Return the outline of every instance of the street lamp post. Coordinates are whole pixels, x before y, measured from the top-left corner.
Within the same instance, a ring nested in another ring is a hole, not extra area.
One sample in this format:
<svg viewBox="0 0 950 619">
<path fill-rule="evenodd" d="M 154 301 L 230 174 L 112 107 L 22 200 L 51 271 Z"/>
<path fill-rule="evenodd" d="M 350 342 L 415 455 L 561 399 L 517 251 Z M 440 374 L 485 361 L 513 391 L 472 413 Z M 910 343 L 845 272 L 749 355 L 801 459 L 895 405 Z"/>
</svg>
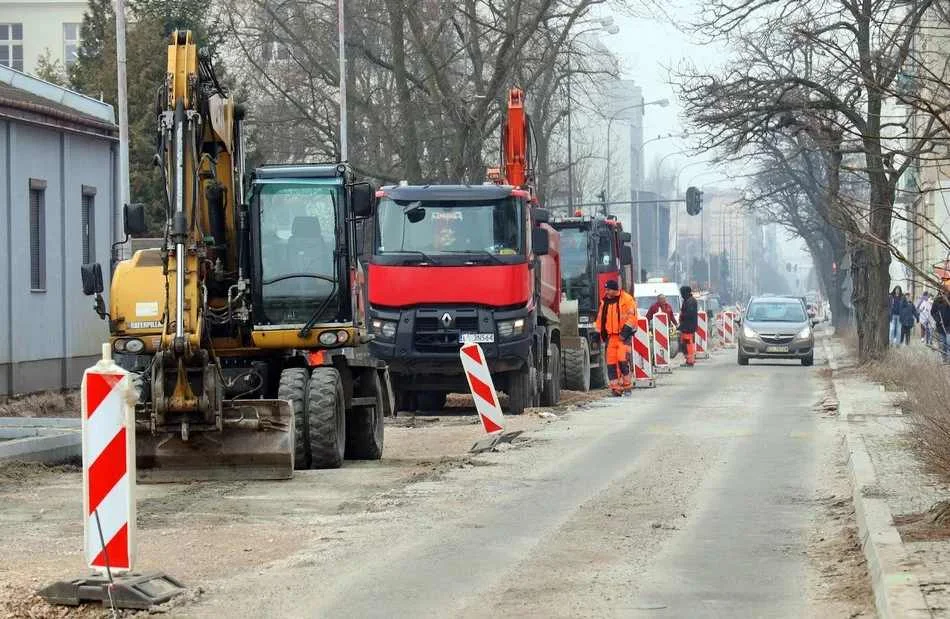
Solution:
<svg viewBox="0 0 950 619">
<path fill-rule="evenodd" d="M 642 108 L 651 105 L 657 105 L 661 107 L 665 107 L 669 105 L 669 100 L 665 98 L 648 102 L 643 102 L 622 108 L 614 113 L 608 120 L 606 143 L 606 167 L 605 190 L 609 202 L 611 193 L 610 190 L 610 183 L 611 177 L 610 173 L 611 157 L 611 130 L 613 121 L 619 119 L 619 114 L 633 109 Z M 643 146 L 657 140 L 686 136 L 684 134 L 680 135 L 670 134 L 663 136 L 658 136 L 643 143 L 638 151 L 642 151 Z"/>
</svg>

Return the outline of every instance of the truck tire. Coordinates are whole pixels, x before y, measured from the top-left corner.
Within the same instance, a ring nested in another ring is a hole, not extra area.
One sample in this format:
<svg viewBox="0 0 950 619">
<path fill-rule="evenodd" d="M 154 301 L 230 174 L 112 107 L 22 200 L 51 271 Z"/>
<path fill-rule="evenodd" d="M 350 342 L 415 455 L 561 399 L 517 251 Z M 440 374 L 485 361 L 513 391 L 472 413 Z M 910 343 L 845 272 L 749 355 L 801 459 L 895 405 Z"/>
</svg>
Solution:
<svg viewBox="0 0 950 619">
<path fill-rule="evenodd" d="M 562 354 L 562 359 L 564 370 L 565 381 L 564 385 L 566 389 L 575 391 L 588 392 L 591 387 L 591 378 L 592 372 L 590 354 L 588 342 L 582 339 L 580 348 L 576 349 L 566 348 Z"/>
<path fill-rule="evenodd" d="M 421 412 L 442 412 L 445 407 L 448 394 L 446 392 L 432 391 L 423 391 L 416 394 L 417 402 L 417 409 Z"/>
<path fill-rule="evenodd" d="M 555 406 L 560 402 L 561 382 L 561 360 L 559 348 L 553 341 L 550 345 L 548 358 L 547 371 L 543 378 L 543 386 L 540 397 L 540 404 L 543 406 Z M 550 373 L 550 379 L 546 376 Z"/>
<path fill-rule="evenodd" d="M 605 351 L 602 349 L 597 358 L 598 365 L 595 367 L 591 367 L 589 384 L 591 389 L 602 389 L 607 387 L 609 383 L 607 372 L 607 367 L 605 357 Z"/>
<path fill-rule="evenodd" d="M 384 412 L 383 393 L 380 379 L 375 369 L 364 371 L 360 381 L 360 387 L 358 395 L 362 397 L 376 397 L 376 404 L 372 406 L 362 406 L 353 408 L 347 413 L 345 459 L 366 460 L 378 460 L 382 456 L 384 440 Z"/>
<path fill-rule="evenodd" d="M 289 401 L 293 410 L 295 435 L 294 440 L 294 469 L 299 470 L 309 469 L 311 460 L 309 440 L 309 427 L 307 411 L 307 403 L 309 372 L 307 368 L 294 368 L 284 368 L 280 374 L 277 398 L 283 400 Z"/>
<path fill-rule="evenodd" d="M 308 400 L 307 405 L 310 439 L 311 467 L 317 469 L 339 468 L 343 464 L 346 442 L 346 416 L 344 395 L 340 373 L 333 367 L 317 367 L 312 372 L 308 386 Z"/>
<path fill-rule="evenodd" d="M 523 367 L 518 370 L 509 373 L 507 393 L 508 397 L 508 407 L 503 412 L 512 415 L 519 415 L 532 405 L 535 398 L 536 386 L 533 356 L 529 351 L 529 355 Z"/>
</svg>

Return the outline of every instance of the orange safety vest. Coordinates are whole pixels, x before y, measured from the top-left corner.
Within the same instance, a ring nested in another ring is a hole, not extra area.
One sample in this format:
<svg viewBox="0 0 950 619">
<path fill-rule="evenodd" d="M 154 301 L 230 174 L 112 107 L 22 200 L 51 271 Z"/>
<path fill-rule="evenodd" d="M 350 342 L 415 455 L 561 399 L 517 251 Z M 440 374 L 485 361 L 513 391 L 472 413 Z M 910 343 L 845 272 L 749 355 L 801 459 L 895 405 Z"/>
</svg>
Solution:
<svg viewBox="0 0 950 619">
<path fill-rule="evenodd" d="M 622 290 L 616 302 L 608 303 L 606 299 L 602 299 L 597 315 L 595 325 L 598 333 L 610 335 L 618 335 L 626 324 L 634 329 L 637 325 L 638 312 L 634 297 Z"/>
</svg>

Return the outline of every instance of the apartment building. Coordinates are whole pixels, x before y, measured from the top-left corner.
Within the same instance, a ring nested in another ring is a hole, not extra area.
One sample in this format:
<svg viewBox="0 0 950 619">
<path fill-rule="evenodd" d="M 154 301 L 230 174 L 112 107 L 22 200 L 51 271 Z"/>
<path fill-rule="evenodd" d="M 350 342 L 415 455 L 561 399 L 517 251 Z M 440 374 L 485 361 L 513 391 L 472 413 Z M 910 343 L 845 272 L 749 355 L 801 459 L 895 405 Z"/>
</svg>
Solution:
<svg viewBox="0 0 950 619">
<path fill-rule="evenodd" d="M 76 59 L 79 45 L 81 21 L 88 6 L 87 0 L 0 0 L 0 65 L 30 74 L 35 73 L 40 58 L 48 54 L 51 62 L 58 62 L 61 67 L 68 68 Z"/>
</svg>

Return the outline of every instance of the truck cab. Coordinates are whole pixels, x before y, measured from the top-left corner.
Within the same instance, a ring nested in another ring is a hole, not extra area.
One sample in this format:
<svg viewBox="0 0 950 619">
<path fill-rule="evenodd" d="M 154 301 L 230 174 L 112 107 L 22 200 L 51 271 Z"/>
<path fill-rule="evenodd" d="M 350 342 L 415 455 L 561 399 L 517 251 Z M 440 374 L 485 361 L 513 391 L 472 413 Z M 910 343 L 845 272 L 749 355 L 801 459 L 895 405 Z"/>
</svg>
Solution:
<svg viewBox="0 0 950 619">
<path fill-rule="evenodd" d="M 509 393 L 509 412 L 518 412 L 534 404 L 543 389 L 548 344 L 556 337 L 561 288 L 557 232 L 547 225 L 547 212 L 533 205 L 528 192 L 506 185 L 387 186 L 379 190 L 374 246 L 367 273 L 368 318 L 373 338 L 371 348 L 373 355 L 388 362 L 396 387 L 398 403 L 404 410 L 441 409 L 449 392 L 468 391 L 459 356 L 460 344 L 474 342 L 480 343 L 499 389 Z"/>
</svg>

